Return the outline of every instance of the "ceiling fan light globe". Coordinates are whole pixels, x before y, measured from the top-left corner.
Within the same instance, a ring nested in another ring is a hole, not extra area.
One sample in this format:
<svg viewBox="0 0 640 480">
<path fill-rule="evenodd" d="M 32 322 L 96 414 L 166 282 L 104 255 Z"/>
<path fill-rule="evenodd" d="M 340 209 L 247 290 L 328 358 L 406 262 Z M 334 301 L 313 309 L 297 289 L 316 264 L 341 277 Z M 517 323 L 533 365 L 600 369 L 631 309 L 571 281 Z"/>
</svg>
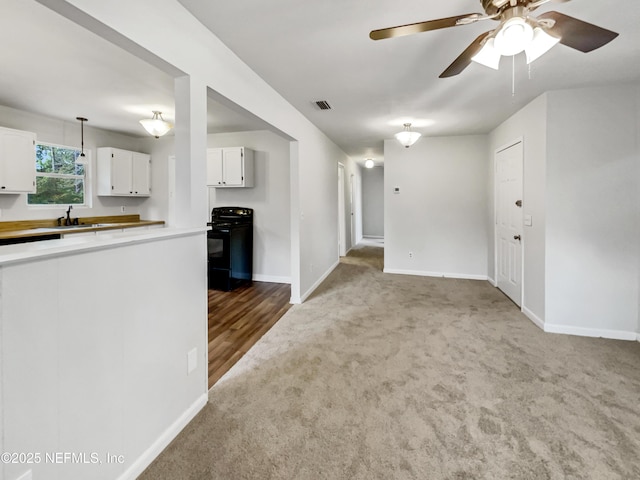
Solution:
<svg viewBox="0 0 640 480">
<path fill-rule="evenodd" d="M 539 27 L 535 27 L 534 30 L 534 34 L 533 39 L 525 50 L 528 65 L 547 52 L 560 41 L 560 39 L 549 34 Z"/>
<path fill-rule="evenodd" d="M 533 29 L 529 23 L 522 17 L 513 17 L 506 21 L 495 36 L 495 47 L 501 55 L 508 56 L 512 56 L 524 51 L 533 39 L 534 35 Z"/>
<path fill-rule="evenodd" d="M 493 69 L 498 70 L 499 68 L 499 63 L 501 58 L 501 54 L 496 50 L 495 45 L 495 38 L 489 38 L 485 43 L 481 50 L 475 55 L 470 59 L 473 61 Z"/>
</svg>

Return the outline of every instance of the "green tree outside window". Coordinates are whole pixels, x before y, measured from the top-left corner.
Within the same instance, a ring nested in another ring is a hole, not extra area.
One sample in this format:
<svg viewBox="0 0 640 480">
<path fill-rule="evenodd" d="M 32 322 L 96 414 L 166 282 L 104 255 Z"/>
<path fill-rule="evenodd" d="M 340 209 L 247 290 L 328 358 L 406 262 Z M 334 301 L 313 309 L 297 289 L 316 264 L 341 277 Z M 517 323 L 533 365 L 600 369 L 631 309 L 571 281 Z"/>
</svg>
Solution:
<svg viewBox="0 0 640 480">
<path fill-rule="evenodd" d="M 45 144 L 36 144 L 36 194 L 28 194 L 28 205 L 85 205 L 85 165 L 77 163 L 77 159 L 81 152 L 74 148 L 57 146 Z"/>
</svg>

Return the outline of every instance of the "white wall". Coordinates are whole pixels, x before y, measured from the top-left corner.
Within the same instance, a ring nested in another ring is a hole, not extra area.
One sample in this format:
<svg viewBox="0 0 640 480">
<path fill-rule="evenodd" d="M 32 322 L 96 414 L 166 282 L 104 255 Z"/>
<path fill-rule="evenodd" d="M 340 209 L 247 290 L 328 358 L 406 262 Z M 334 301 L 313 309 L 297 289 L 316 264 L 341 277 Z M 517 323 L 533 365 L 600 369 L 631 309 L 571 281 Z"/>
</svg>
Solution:
<svg viewBox="0 0 640 480">
<path fill-rule="evenodd" d="M 169 208 L 169 157 L 175 155 L 175 136 L 171 133 L 157 139 L 150 136 L 141 139 L 141 150 L 150 154 L 152 159 L 151 176 L 152 192 L 151 196 L 140 205 L 139 212 L 142 218 L 163 220 L 169 222 L 168 212 Z M 175 191 L 175 180 L 173 187 Z"/>
<path fill-rule="evenodd" d="M 567 332 L 612 336 L 635 337 L 638 325 L 638 254 L 640 187 L 637 115 L 637 85 L 550 92 L 548 96 L 547 212 L 546 303 L 546 328 Z"/>
<path fill-rule="evenodd" d="M 424 137 L 410 148 L 406 149 L 393 140 L 385 140 L 385 170 L 384 177 L 385 217 L 385 272 L 486 279 L 488 242 L 486 219 L 486 195 L 488 167 L 487 136 Z M 400 188 L 400 194 L 393 194 L 395 186 Z M 413 258 L 409 258 L 409 252 L 413 252 Z"/>
<path fill-rule="evenodd" d="M 209 188 L 209 213 L 213 207 L 228 206 L 240 206 L 254 209 L 254 239 L 253 266 L 254 280 L 289 283 L 291 278 L 290 255 L 291 224 L 290 219 L 290 161 L 289 142 L 269 131 L 212 134 L 208 135 L 208 147 L 224 147 L 243 146 L 254 150 L 255 166 L 255 186 L 251 188 Z"/>
<path fill-rule="evenodd" d="M 363 201 L 362 205 L 363 227 L 363 236 L 384 237 L 384 167 L 379 166 L 369 169 L 365 168 L 362 172 L 362 195 Z"/>
<path fill-rule="evenodd" d="M 488 201 L 487 220 L 489 239 L 489 258 L 488 264 L 489 278 L 495 282 L 495 259 L 494 244 L 495 226 L 494 203 L 494 163 L 496 151 L 518 139 L 522 139 L 524 156 L 523 183 L 523 214 L 532 215 L 532 226 L 523 228 L 523 290 L 522 305 L 524 312 L 537 319 L 538 323 L 543 322 L 545 317 L 545 249 L 546 201 L 545 197 L 547 142 L 547 96 L 545 93 L 530 103 L 494 130 L 489 136 L 490 169 L 488 173 Z"/>
<path fill-rule="evenodd" d="M 97 147 L 115 147 L 147 153 L 145 138 L 129 136 L 91 127 L 89 119 L 84 128 L 84 145 L 91 162 L 89 170 L 90 182 L 87 186 L 87 192 L 90 197 L 91 207 L 74 207 L 72 217 L 85 216 L 122 215 L 120 207 L 124 206 L 127 214 L 142 214 L 147 198 L 111 197 L 96 197 L 96 173 Z M 80 122 L 75 120 L 65 121 L 15 109 L 0 105 L 0 126 L 33 132 L 37 134 L 37 141 L 80 148 L 81 144 Z M 63 215 L 67 206 L 49 207 L 27 207 L 27 194 L 2 194 L 0 197 L 1 221 L 15 220 L 57 218 Z M 152 163 L 152 190 L 156 190 L 154 179 L 156 166 Z M 164 220 L 162 216 L 148 217 L 148 219 Z"/>
<path fill-rule="evenodd" d="M 135 478 L 206 402 L 207 380 L 206 260 L 204 234 L 198 233 L 29 261 L 1 266 L 0 271 L 1 297 L 0 326 L 2 377 L 2 423 L 3 451 L 42 453 L 40 464 L 0 464 L 0 479 L 13 480 L 32 468 L 34 479 L 54 480 Z M 102 464 L 52 463 L 44 458 L 46 452 L 95 452 Z M 187 353 L 196 347 L 198 367 L 187 375 Z M 124 463 L 107 463 L 106 453 L 124 456 Z"/>
</svg>

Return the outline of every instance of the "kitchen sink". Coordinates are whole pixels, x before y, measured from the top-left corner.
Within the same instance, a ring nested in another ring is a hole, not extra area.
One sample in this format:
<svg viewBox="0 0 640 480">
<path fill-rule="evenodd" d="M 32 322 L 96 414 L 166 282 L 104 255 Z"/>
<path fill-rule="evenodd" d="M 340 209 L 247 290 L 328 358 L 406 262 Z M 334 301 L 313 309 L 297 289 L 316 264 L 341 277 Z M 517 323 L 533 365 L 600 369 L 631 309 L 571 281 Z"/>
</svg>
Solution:
<svg viewBox="0 0 640 480">
<path fill-rule="evenodd" d="M 78 224 L 76 225 L 63 225 L 50 227 L 50 228 L 57 229 L 65 229 L 84 228 L 89 228 L 94 226 L 95 225 L 87 224 Z"/>
</svg>

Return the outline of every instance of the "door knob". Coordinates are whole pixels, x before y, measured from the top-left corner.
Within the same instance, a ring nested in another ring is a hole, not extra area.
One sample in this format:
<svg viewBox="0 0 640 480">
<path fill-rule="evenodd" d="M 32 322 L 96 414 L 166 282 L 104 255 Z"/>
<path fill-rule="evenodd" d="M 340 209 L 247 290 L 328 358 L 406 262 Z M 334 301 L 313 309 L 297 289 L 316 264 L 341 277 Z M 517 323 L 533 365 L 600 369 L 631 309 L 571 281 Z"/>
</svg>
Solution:
<svg viewBox="0 0 640 480">
<path fill-rule="evenodd" d="M 517 200 L 515 203 L 516 206 L 518 207 L 522 207 L 522 200 Z"/>
<path fill-rule="evenodd" d="M 520 241 L 521 239 L 521 235 L 514 235 L 514 240 L 516 240 Z"/>
</svg>

